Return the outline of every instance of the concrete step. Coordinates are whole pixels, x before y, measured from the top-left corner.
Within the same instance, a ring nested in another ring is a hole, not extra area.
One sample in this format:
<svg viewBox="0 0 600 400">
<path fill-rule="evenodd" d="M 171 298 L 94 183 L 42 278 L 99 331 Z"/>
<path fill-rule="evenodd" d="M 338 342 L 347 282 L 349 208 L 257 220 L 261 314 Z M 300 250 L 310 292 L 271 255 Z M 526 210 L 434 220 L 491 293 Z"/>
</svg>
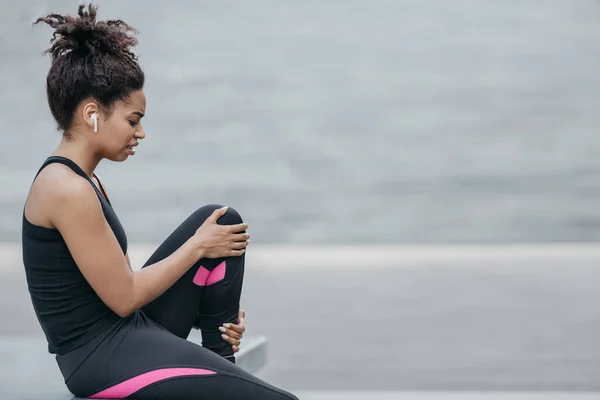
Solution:
<svg viewBox="0 0 600 400">
<path fill-rule="evenodd" d="M 404 392 L 400 391 L 380 392 L 363 391 L 355 392 L 331 391 L 300 391 L 298 392 L 292 392 L 301 400 L 595 400 L 600 399 L 600 393 L 562 392 Z"/>
<path fill-rule="evenodd" d="M 39 335 L 12 336 L 0 336 L 0 400 L 69 400 L 74 399 L 66 387 L 55 361 L 54 356 L 47 352 L 47 345 L 44 337 Z M 244 343 L 236 357 L 236 362 L 239 366 L 252 373 L 256 373 L 267 364 L 267 339 L 263 337 L 244 337 Z M 189 340 L 199 344 L 202 336 L 195 330 L 190 336 Z"/>
</svg>

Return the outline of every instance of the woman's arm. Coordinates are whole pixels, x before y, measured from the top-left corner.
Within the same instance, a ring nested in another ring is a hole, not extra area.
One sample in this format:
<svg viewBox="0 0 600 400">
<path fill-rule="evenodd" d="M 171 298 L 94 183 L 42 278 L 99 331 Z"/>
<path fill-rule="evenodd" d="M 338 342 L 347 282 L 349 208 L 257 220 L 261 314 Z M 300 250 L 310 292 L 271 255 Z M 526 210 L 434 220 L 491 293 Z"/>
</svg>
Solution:
<svg viewBox="0 0 600 400">
<path fill-rule="evenodd" d="M 105 187 L 100 180 L 98 176 L 94 172 L 93 177 L 95 182 L 98 188 L 105 197 L 110 204 L 110 200 L 107 192 Z M 130 270 L 132 270 L 131 266 L 131 262 L 128 253 L 126 253 L 125 256 L 128 265 Z"/>
<path fill-rule="evenodd" d="M 133 272 L 129 266 L 128 257 L 124 256 L 118 242 L 105 218 L 99 201 L 95 192 L 88 182 L 77 176 L 68 176 L 55 183 L 49 197 L 52 204 L 51 222 L 60 231 L 77 265 L 88 282 L 107 306 L 120 316 L 126 316 L 158 297 L 177 281 L 203 254 L 202 246 L 194 242 L 194 236 L 170 256 L 146 268 Z"/>
</svg>

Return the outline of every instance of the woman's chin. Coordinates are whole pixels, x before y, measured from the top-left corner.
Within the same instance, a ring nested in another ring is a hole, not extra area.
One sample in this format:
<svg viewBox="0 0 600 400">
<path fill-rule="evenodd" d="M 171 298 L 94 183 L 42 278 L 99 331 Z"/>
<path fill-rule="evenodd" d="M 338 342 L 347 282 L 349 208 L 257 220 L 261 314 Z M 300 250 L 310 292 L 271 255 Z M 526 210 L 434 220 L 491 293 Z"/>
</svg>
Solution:
<svg viewBox="0 0 600 400">
<path fill-rule="evenodd" d="M 130 156 L 131 155 L 126 152 L 122 152 L 124 153 L 114 154 L 110 155 L 112 156 L 106 157 L 106 158 L 111 161 L 116 162 L 122 162 L 127 160 Z"/>
</svg>

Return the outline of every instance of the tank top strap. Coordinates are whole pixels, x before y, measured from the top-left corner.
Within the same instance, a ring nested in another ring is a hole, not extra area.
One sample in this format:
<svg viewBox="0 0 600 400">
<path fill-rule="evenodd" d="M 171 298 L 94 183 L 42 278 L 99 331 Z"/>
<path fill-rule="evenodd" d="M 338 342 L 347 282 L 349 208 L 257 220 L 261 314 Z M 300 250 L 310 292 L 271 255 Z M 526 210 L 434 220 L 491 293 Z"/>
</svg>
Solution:
<svg viewBox="0 0 600 400">
<path fill-rule="evenodd" d="M 98 188 L 94 182 L 91 179 L 75 162 L 68 158 L 60 156 L 51 156 L 47 158 L 39 169 L 35 176 L 36 178 L 43 169 L 50 164 L 55 163 L 59 163 L 65 165 L 71 169 L 76 173 L 88 181 L 92 186 L 99 197 L 107 202 L 108 202 L 104 195 Z"/>
</svg>

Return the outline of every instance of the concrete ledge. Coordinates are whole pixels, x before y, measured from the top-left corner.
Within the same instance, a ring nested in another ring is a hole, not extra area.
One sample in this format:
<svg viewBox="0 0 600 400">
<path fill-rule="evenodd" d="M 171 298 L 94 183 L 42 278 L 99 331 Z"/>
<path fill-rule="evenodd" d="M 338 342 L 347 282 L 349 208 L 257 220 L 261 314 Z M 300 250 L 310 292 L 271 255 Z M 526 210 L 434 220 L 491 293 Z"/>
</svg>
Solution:
<svg viewBox="0 0 600 400">
<path fill-rule="evenodd" d="M 244 342 L 239 352 L 236 356 L 236 364 L 245 370 L 253 374 L 259 371 L 267 365 L 268 361 L 268 342 L 266 337 L 259 337 L 253 338 L 251 337 L 247 339 L 243 338 Z"/>
<path fill-rule="evenodd" d="M 600 399 L 600 393 L 564 392 L 388 392 L 384 391 L 378 392 L 356 391 L 358 392 L 300 392 L 293 392 L 300 400 L 595 400 Z"/>
<path fill-rule="evenodd" d="M 304 245 L 250 244 L 246 262 L 254 269 L 287 269 L 336 268 L 340 269 L 359 268 L 370 265 L 376 260 L 378 268 L 414 267 L 428 265 L 454 265 L 458 262 L 462 265 L 474 265 L 480 267 L 510 262 L 525 262 L 526 266 L 561 265 L 567 267 L 573 262 L 600 262 L 600 243 L 574 243 L 566 244 L 549 243 L 543 244 L 461 245 L 324 245 L 320 246 Z M 0 243 L 0 273 L 18 272 L 22 270 L 22 259 L 20 243 Z M 129 246 L 129 253 L 133 269 L 139 269 L 158 246 L 158 243 L 136 243 Z"/>
<path fill-rule="evenodd" d="M 47 353 L 45 337 L 38 335 L 14 336 L 0 336 L 0 400 L 73 400 L 78 399 L 69 393 L 52 354 Z M 240 367 L 251 373 L 255 373 L 267 364 L 267 339 L 263 337 L 245 337 L 236 361 Z M 193 331 L 188 340 L 199 344 L 201 339 L 200 332 Z"/>
</svg>

